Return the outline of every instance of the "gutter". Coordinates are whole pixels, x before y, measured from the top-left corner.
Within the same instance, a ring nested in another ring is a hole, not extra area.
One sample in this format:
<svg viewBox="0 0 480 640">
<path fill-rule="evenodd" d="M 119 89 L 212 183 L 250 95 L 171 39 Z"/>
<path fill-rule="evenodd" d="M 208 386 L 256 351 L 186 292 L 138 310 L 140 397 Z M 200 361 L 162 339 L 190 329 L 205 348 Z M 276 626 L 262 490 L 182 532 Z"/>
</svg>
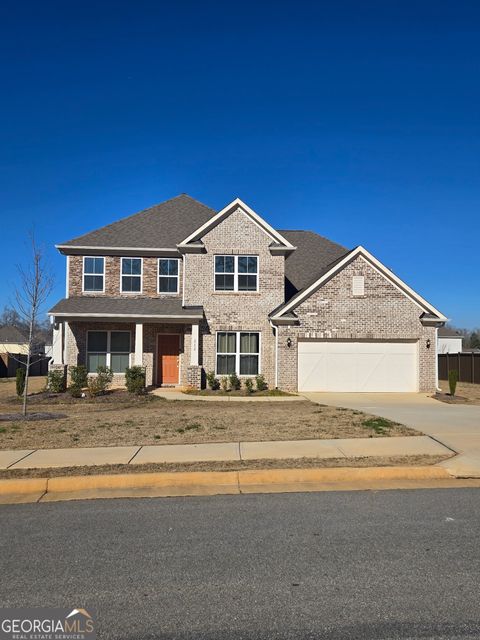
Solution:
<svg viewBox="0 0 480 640">
<path fill-rule="evenodd" d="M 278 327 L 274 325 L 271 319 L 269 319 L 269 322 L 271 326 L 275 336 L 275 388 L 278 388 Z"/>
</svg>

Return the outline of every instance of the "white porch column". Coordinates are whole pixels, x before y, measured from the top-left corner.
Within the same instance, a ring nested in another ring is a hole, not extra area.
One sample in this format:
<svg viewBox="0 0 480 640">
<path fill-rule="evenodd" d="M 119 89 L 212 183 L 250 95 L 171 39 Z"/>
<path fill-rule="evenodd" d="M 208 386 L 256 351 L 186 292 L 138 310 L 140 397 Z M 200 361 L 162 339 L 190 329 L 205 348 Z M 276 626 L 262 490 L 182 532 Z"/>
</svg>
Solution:
<svg viewBox="0 0 480 640">
<path fill-rule="evenodd" d="M 192 323 L 191 348 L 190 366 L 198 366 L 199 362 L 199 323 Z"/>
<path fill-rule="evenodd" d="M 52 344 L 52 350 L 53 364 L 63 364 L 63 352 L 62 323 L 54 325 L 53 331 Z"/>
<path fill-rule="evenodd" d="M 136 323 L 135 328 L 135 344 L 134 361 L 134 365 L 138 366 L 142 366 L 143 362 L 143 323 Z"/>
</svg>

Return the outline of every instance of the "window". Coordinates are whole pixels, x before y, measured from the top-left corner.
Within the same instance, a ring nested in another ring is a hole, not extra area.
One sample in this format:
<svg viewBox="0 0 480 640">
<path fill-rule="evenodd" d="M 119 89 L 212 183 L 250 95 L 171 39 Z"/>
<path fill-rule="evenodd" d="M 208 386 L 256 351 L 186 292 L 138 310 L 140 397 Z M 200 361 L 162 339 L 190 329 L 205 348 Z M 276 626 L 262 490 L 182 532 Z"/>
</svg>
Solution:
<svg viewBox="0 0 480 640">
<path fill-rule="evenodd" d="M 260 334 L 257 332 L 217 332 L 217 346 L 216 371 L 217 375 L 228 375 L 232 373 L 236 373 L 242 376 L 253 376 L 259 373 Z"/>
<path fill-rule="evenodd" d="M 105 265 L 103 257 L 84 257 L 83 264 L 83 292 L 104 292 L 104 267 Z"/>
<path fill-rule="evenodd" d="M 87 336 L 87 369 L 89 373 L 96 373 L 98 366 L 106 366 L 111 368 L 114 373 L 124 373 L 126 368 L 130 366 L 130 332 L 126 331 L 88 331 Z"/>
<path fill-rule="evenodd" d="M 158 269 L 159 273 L 158 280 L 158 293 L 178 293 L 179 287 L 179 259 L 166 259 L 160 258 L 158 262 Z"/>
<path fill-rule="evenodd" d="M 125 293 L 134 293 L 141 292 L 142 288 L 142 258 L 121 258 L 121 291 Z"/>
<path fill-rule="evenodd" d="M 215 258 L 215 291 L 258 291 L 258 256 L 249 256 L 217 255 Z"/>
<path fill-rule="evenodd" d="M 360 275 L 357 275 L 352 277 L 352 295 L 355 296 L 363 296 L 364 294 L 364 276 Z"/>
</svg>

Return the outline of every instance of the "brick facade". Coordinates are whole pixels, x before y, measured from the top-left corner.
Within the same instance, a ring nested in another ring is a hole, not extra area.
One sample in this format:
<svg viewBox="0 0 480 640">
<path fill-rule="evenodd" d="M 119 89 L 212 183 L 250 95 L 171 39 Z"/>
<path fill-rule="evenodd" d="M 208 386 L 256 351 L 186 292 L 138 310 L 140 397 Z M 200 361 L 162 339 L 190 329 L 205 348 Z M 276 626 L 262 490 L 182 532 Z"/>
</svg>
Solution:
<svg viewBox="0 0 480 640">
<path fill-rule="evenodd" d="M 274 387 L 275 353 L 275 343 L 272 328 L 268 319 L 269 313 L 284 301 L 284 256 L 272 255 L 269 249 L 272 239 L 239 209 L 201 238 L 207 253 L 186 255 L 185 263 L 186 267 L 185 300 L 186 305 L 200 305 L 204 306 L 205 320 L 200 327 L 200 360 L 206 372 L 215 370 L 216 338 L 216 331 L 258 331 L 261 335 L 261 347 L 260 362 L 261 370 L 270 386 Z M 259 292 L 214 292 L 214 258 L 215 254 L 232 255 L 246 254 L 258 256 L 259 282 Z"/>
<path fill-rule="evenodd" d="M 279 387 L 288 390 L 297 390 L 297 341 L 302 338 L 358 340 L 418 340 L 419 350 L 419 391 L 434 391 L 436 385 L 435 362 L 436 357 L 435 338 L 435 328 L 425 327 L 419 322 L 422 309 L 375 269 L 363 257 L 358 257 L 296 308 L 295 313 L 299 319 L 299 326 L 279 326 L 278 357 Z M 355 298 L 352 293 L 352 275 L 363 275 L 365 279 L 365 296 Z M 286 346 L 288 337 L 291 341 L 291 347 Z M 429 338 L 430 348 L 426 346 Z"/>
<path fill-rule="evenodd" d="M 157 384 L 157 333 L 180 333 L 180 385 L 199 386 L 206 373 L 216 369 L 216 331 L 258 331 L 261 335 L 260 369 L 270 387 L 275 387 L 275 336 L 268 318 L 269 314 L 284 302 L 285 259 L 283 255 L 272 255 L 269 246 L 273 240 L 239 208 L 202 237 L 206 252 L 188 254 L 180 258 L 179 291 L 177 295 L 182 298 L 182 269 L 186 270 L 184 300 L 185 306 L 203 305 L 205 318 L 200 324 L 199 367 L 190 366 L 191 325 L 145 323 L 143 335 L 143 364 L 146 368 L 148 384 Z M 435 328 L 422 326 L 419 318 L 423 310 L 375 269 L 368 261 L 359 256 L 295 309 L 299 326 L 278 326 L 278 386 L 286 390 L 297 390 L 297 342 L 302 339 L 385 340 L 405 339 L 419 341 L 419 391 L 434 391 L 436 383 L 436 361 Z M 143 289 L 141 294 L 121 294 L 120 289 L 120 256 L 105 256 L 105 294 L 82 294 L 83 258 L 71 255 L 69 259 L 69 296 L 144 297 L 164 297 L 157 293 L 158 257 L 143 257 Z M 216 254 L 229 255 L 257 255 L 259 268 L 259 292 L 214 292 L 214 258 Z M 86 360 L 86 336 L 89 329 L 130 330 L 131 336 L 132 364 L 135 347 L 135 324 L 120 322 L 66 322 L 66 365 L 84 364 Z M 365 279 L 365 295 L 357 298 L 352 295 L 352 275 L 363 275 Z M 124 377 L 118 374 L 115 381 L 121 383 Z M 287 347 L 287 338 L 291 338 L 291 348 Z M 428 339 L 432 347 L 426 348 Z"/>
<path fill-rule="evenodd" d="M 72 297 L 77 296 L 126 297 L 130 298 L 141 297 L 157 298 L 177 296 L 175 297 L 182 297 L 182 261 L 181 256 L 177 256 L 179 259 L 179 271 L 178 294 L 170 294 L 158 293 L 158 257 L 152 256 L 143 257 L 143 268 L 142 289 L 142 293 L 121 293 L 121 256 L 105 256 L 105 292 L 88 292 L 82 293 L 83 265 L 83 256 L 69 256 L 69 295 Z"/>
</svg>

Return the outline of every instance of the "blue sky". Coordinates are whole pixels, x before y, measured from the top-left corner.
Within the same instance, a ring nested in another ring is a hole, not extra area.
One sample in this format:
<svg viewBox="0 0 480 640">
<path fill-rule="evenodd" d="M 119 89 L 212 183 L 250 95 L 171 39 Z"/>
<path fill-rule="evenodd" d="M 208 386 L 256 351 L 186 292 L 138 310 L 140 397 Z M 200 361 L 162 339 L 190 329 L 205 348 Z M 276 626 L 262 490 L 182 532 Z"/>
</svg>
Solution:
<svg viewBox="0 0 480 640">
<path fill-rule="evenodd" d="M 238 195 L 277 228 L 308 228 L 350 247 L 362 244 L 461 327 L 480 326 L 479 264 L 480 154 L 480 5 L 476 2 L 267 2 L 137 2 L 23 2 L 3 5 L 1 26 L 0 175 L 3 274 L 0 283 L 0 306 L 8 302 L 16 279 L 15 264 L 25 259 L 25 234 L 33 224 L 57 278 L 52 303 L 64 295 L 64 260 L 52 246 L 184 191 L 218 210 Z"/>
</svg>

